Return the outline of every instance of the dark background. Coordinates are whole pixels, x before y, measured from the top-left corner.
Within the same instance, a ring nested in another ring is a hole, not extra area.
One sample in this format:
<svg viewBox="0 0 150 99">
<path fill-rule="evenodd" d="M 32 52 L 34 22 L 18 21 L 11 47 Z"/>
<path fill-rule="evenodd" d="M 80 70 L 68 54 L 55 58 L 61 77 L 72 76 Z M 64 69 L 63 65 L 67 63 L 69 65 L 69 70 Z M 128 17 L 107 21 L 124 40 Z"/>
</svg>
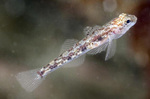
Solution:
<svg viewBox="0 0 150 99">
<path fill-rule="evenodd" d="M 150 29 L 150 4 L 149 0 L 0 0 L 0 99 L 150 99 L 150 66 Z M 47 79 L 34 91 L 31 93 L 26 92 L 18 83 L 15 77 L 16 74 L 22 71 L 29 70 L 42 67 L 48 63 L 54 58 L 58 56 L 61 46 L 66 39 L 70 39 L 72 38 L 80 40 L 84 37 L 83 30 L 86 26 L 102 25 L 108 22 L 115 17 L 116 17 L 121 13 L 127 13 L 136 15 L 138 18 L 137 24 L 124 35 L 124 36 L 117 40 L 117 50 L 115 56 L 109 60 L 105 62 L 105 52 L 91 56 L 87 56 L 83 65 L 78 67 L 68 68 L 61 68 L 48 75 Z"/>
</svg>

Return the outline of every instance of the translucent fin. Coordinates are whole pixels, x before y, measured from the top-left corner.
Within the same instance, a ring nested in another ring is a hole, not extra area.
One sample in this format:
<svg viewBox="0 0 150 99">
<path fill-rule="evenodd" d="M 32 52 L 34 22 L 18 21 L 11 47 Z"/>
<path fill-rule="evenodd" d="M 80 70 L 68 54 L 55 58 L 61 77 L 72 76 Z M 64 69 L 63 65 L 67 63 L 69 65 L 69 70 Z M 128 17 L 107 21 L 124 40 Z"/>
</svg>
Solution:
<svg viewBox="0 0 150 99">
<path fill-rule="evenodd" d="M 97 25 L 93 27 L 88 26 L 84 28 L 84 34 L 87 35 L 92 34 L 94 30 L 95 31 L 97 29 L 101 28 L 101 27 Z"/>
<path fill-rule="evenodd" d="M 60 54 L 72 47 L 74 47 L 72 46 L 78 42 L 78 40 L 74 39 L 67 39 L 63 44 L 61 49 Z"/>
<path fill-rule="evenodd" d="M 45 78 L 46 77 L 42 78 L 36 73 L 41 69 L 33 69 L 35 70 L 24 71 L 26 72 L 21 72 L 16 75 L 16 77 L 18 81 L 21 85 L 27 92 L 31 92 L 39 86 Z"/>
<path fill-rule="evenodd" d="M 82 65 L 84 63 L 86 55 L 85 54 L 73 60 L 65 65 L 63 66 L 66 67 L 74 67 Z"/>
<path fill-rule="evenodd" d="M 102 45 L 89 51 L 87 54 L 93 55 L 103 52 L 101 51 L 105 51 L 105 50 L 108 45 L 108 43 L 106 43 Z"/>
<path fill-rule="evenodd" d="M 85 35 L 89 35 L 91 31 L 93 28 L 89 26 L 88 26 L 84 28 L 84 33 Z"/>
<path fill-rule="evenodd" d="M 114 56 L 116 49 L 116 40 L 113 40 L 110 42 L 109 43 L 106 54 L 105 60 L 107 60 L 111 58 L 113 56 Z"/>
<path fill-rule="evenodd" d="M 93 28 L 94 30 L 99 29 L 102 27 L 98 25 L 95 25 Z"/>
</svg>

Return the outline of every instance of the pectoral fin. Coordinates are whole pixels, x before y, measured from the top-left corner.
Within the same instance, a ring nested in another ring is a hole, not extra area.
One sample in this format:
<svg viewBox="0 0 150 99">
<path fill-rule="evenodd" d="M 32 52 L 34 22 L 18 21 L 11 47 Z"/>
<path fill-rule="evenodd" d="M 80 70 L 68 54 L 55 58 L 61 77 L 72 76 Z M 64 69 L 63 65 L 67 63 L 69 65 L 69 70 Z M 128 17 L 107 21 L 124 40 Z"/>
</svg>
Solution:
<svg viewBox="0 0 150 99">
<path fill-rule="evenodd" d="M 113 56 L 114 56 L 116 49 L 116 40 L 113 40 L 109 42 L 106 54 L 105 60 L 107 60 L 111 58 Z"/>
</svg>

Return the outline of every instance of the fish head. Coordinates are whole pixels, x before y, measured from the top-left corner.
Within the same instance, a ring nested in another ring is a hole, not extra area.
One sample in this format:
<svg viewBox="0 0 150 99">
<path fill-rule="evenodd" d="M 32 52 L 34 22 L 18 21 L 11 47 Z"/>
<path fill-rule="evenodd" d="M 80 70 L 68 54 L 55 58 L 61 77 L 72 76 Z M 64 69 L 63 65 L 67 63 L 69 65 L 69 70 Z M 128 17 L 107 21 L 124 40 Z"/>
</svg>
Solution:
<svg viewBox="0 0 150 99">
<path fill-rule="evenodd" d="M 117 28 L 114 33 L 115 33 L 116 37 L 114 39 L 120 38 L 123 34 L 124 35 L 134 24 L 135 26 L 135 24 L 137 21 L 137 17 L 136 16 L 124 13 L 123 13 L 121 14 L 120 14 L 118 18 L 114 19 L 111 23 L 112 24 Z"/>
</svg>

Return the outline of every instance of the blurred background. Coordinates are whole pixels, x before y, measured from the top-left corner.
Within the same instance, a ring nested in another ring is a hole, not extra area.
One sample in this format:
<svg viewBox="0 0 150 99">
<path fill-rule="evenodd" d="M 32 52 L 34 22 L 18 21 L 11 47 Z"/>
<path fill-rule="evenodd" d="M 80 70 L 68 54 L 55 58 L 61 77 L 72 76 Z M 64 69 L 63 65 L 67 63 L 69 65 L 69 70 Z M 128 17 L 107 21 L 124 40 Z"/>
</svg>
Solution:
<svg viewBox="0 0 150 99">
<path fill-rule="evenodd" d="M 150 99 L 150 29 L 150 0 L 0 0 L 0 99 Z M 61 68 L 48 75 L 46 79 L 36 90 L 31 93 L 25 91 L 16 80 L 15 75 L 20 72 L 42 67 L 58 56 L 61 46 L 66 39 L 72 39 L 72 38 L 80 40 L 84 37 L 83 30 L 86 26 L 103 25 L 119 15 L 121 13 L 127 13 L 136 15 L 138 18 L 137 24 L 124 35 L 124 36 L 117 40 L 117 50 L 115 56 L 109 60 L 105 62 L 105 52 L 96 55 L 90 56 L 87 55 L 86 59 L 83 65 L 77 67 L 67 68 Z"/>
</svg>

